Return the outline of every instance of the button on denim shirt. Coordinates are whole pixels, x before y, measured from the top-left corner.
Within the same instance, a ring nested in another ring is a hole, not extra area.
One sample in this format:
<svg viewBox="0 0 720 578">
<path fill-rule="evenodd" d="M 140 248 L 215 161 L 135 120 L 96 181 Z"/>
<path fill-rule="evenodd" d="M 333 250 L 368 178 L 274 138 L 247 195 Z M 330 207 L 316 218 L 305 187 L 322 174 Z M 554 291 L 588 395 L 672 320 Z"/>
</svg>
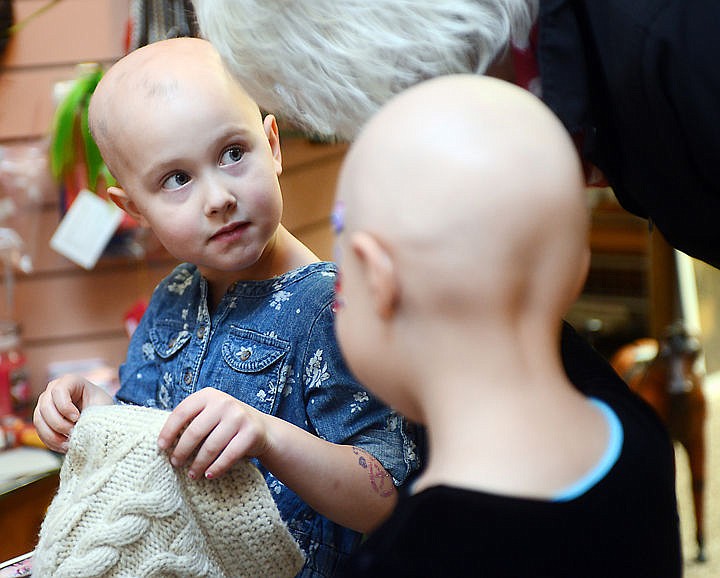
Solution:
<svg viewBox="0 0 720 578">
<path fill-rule="evenodd" d="M 144 315 L 131 340 L 126 361 L 120 368 L 121 387 L 116 396 L 117 402 L 171 409 L 190 394 L 204 387 L 215 387 L 264 412 L 283 419 L 330 442 L 358 446 L 376 457 L 399 485 L 418 467 L 415 431 L 407 422 L 375 399 L 353 378 L 342 358 L 334 335 L 332 307 L 336 269 L 333 263 L 321 262 L 302 267 L 270 280 L 237 282 L 224 295 L 217 309 L 210 313 L 207 302 L 208 284 L 193 264 L 180 265 L 158 285 Z M 358 533 L 342 527 L 317 514 L 294 493 L 259 464 L 284 520 L 306 555 L 306 564 L 299 576 L 331 576 L 339 560 L 351 552 L 362 537 Z"/>
</svg>

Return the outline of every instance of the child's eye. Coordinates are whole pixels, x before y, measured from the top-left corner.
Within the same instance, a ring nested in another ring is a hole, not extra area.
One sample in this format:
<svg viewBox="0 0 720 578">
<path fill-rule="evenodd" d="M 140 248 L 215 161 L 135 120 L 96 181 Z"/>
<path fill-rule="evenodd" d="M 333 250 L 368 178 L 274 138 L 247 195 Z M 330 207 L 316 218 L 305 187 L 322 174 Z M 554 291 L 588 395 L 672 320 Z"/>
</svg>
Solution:
<svg viewBox="0 0 720 578">
<path fill-rule="evenodd" d="M 162 184 L 162 188 L 169 190 L 174 190 L 180 188 L 188 183 L 191 179 L 189 175 L 183 172 L 178 172 L 173 174 L 164 180 Z"/>
<path fill-rule="evenodd" d="M 234 146 L 225 150 L 222 155 L 220 161 L 220 165 L 222 166 L 234 164 L 240 161 L 246 152 L 240 147 Z"/>
</svg>

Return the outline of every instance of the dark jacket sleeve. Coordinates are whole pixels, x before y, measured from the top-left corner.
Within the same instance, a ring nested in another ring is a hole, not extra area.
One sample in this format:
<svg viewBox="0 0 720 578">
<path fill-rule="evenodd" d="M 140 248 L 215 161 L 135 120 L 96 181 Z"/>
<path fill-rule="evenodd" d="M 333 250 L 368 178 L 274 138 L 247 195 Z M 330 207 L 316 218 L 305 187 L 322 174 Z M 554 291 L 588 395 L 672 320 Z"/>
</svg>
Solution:
<svg viewBox="0 0 720 578">
<path fill-rule="evenodd" d="M 585 156 L 603 170 L 622 205 L 629 211 L 652 220 L 672 246 L 720 268 L 720 227 L 716 226 L 720 210 L 720 181 L 713 175 L 720 162 L 720 68 L 715 61 L 720 50 L 720 1 L 704 0 L 541 0 L 538 49 L 544 99 L 572 132 L 585 134 Z"/>
</svg>

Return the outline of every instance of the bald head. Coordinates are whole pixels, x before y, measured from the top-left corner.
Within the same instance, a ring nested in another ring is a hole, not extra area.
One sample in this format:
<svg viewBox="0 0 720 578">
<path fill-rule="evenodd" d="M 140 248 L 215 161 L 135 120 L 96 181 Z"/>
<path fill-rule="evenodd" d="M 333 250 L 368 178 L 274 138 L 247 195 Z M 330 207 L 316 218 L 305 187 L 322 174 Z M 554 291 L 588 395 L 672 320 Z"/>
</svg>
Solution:
<svg viewBox="0 0 720 578">
<path fill-rule="evenodd" d="M 365 126 L 349 152 L 339 180 L 338 197 L 345 203 L 347 231 L 367 231 L 382 240 L 396 260 L 409 294 L 417 291 L 417 302 L 439 306 L 450 301 L 483 302 L 498 307 L 532 308 L 534 303 L 542 303 L 552 315 L 562 314 L 575 297 L 586 269 L 588 223 L 581 168 L 574 146 L 561 123 L 541 101 L 522 89 L 495 79 L 472 75 L 445 76 L 417 85 L 392 100 Z"/>
<path fill-rule="evenodd" d="M 236 100 L 237 106 L 245 108 L 248 114 L 255 116 L 260 121 L 260 113 L 256 104 L 226 70 L 218 53 L 208 41 L 196 38 L 174 38 L 146 45 L 130 53 L 115 63 L 102 78 L 92 97 L 89 112 L 90 129 L 108 166 L 116 177 L 135 154 L 142 154 L 141 150 L 126 150 L 123 144 L 128 136 L 134 136 L 138 131 L 149 130 L 147 126 L 138 126 L 137 119 L 140 114 L 182 99 L 207 101 L 210 107 L 214 98 L 231 98 Z"/>
</svg>

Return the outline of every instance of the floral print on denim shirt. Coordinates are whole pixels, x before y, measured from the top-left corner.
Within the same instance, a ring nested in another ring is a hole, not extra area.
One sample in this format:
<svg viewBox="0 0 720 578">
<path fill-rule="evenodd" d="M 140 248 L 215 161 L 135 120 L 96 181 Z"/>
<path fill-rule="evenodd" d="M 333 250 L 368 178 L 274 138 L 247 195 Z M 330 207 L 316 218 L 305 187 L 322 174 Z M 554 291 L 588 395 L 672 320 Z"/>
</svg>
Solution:
<svg viewBox="0 0 720 578">
<path fill-rule="evenodd" d="M 376 457 L 399 485 L 419 466 L 414 428 L 373 397 L 351 374 L 343 360 L 334 334 L 332 306 L 337 269 L 334 264 L 320 261 L 269 280 L 236 282 L 228 291 L 214 312 L 208 311 L 206 282 L 194 265 L 181 264 L 159 284 L 142 319 L 131 340 L 126 361 L 120 368 L 121 387 L 116 396 L 118 402 L 170 409 L 194 391 L 207 386 L 215 387 L 266 413 L 280 417 L 330 442 L 357 446 Z M 362 538 L 359 533 L 337 526 L 311 509 L 291 490 L 260 466 L 282 515 L 308 557 L 301 576 L 331 576 L 339 559 L 350 553 Z"/>
</svg>

